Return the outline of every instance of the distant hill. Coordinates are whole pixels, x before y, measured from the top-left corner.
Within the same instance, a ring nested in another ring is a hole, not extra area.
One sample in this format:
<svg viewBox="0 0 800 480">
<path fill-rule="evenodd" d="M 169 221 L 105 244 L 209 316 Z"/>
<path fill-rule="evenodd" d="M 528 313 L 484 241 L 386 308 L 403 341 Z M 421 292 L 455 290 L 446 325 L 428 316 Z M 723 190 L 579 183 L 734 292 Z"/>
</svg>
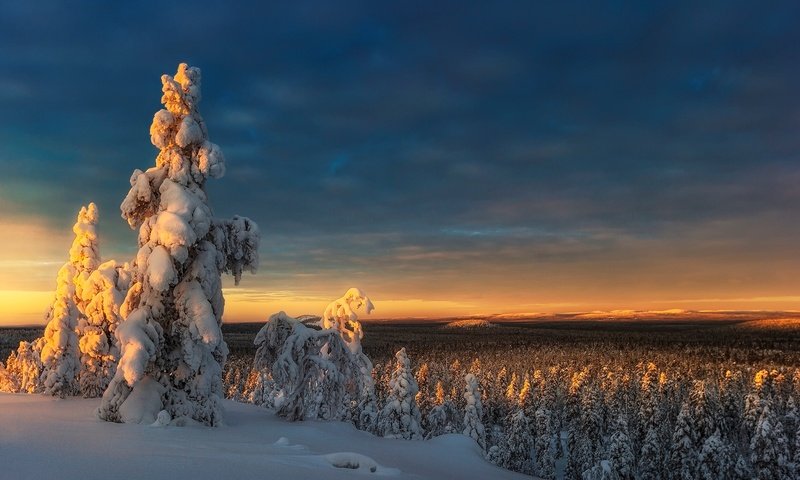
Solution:
<svg viewBox="0 0 800 480">
<path fill-rule="evenodd" d="M 444 325 L 443 328 L 450 329 L 475 329 L 494 328 L 498 326 L 484 319 L 467 319 L 465 320 L 460 320 L 451 322 Z"/>
</svg>

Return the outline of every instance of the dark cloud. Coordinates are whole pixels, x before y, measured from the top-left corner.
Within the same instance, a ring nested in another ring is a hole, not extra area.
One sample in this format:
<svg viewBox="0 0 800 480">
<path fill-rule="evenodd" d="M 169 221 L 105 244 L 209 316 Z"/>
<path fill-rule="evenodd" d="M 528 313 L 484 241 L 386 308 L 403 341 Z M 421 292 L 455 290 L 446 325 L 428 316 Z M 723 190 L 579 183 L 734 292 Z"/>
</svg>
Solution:
<svg viewBox="0 0 800 480">
<path fill-rule="evenodd" d="M 223 147 L 230 163 L 227 177 L 209 184 L 210 196 L 219 215 L 245 214 L 257 220 L 264 232 L 264 256 L 273 273 L 364 267 L 343 257 L 387 260 L 399 270 L 458 269 L 463 263 L 482 269 L 487 258 L 507 266 L 557 260 L 565 264 L 600 255 L 622 255 L 627 242 L 671 238 L 675 231 L 704 233 L 688 236 L 699 242 L 710 241 L 709 224 L 760 226 L 771 239 L 796 240 L 800 133 L 800 2 L 702 2 L 493 2 L 153 2 L 114 3 L 38 1 L 5 3 L 0 11 L 0 205 L 6 215 L 36 215 L 66 228 L 81 202 L 98 201 L 112 251 L 132 252 L 136 238 L 116 216 L 131 170 L 151 166 L 156 153 L 146 133 L 160 96 L 159 76 L 185 60 L 204 69 L 203 110 L 212 140 Z M 736 247 L 745 255 L 754 248 L 749 234 Z M 284 254 L 292 261 L 271 260 Z"/>
</svg>

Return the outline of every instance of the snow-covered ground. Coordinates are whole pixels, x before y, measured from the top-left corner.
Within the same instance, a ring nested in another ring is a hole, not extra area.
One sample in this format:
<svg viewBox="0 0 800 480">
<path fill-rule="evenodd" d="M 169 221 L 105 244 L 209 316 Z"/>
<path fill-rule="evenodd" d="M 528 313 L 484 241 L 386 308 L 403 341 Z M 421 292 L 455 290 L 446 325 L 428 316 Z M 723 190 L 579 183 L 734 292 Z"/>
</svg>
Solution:
<svg viewBox="0 0 800 480">
<path fill-rule="evenodd" d="M 97 419 L 94 412 L 99 404 L 97 399 L 74 398 L 63 400 L 37 395 L 0 393 L 0 480 L 19 480 L 52 478 L 89 480 L 140 479 L 156 480 L 193 479 L 329 479 L 360 478 L 372 476 L 424 479 L 515 479 L 530 478 L 493 466 L 483 459 L 474 441 L 462 435 L 447 435 L 427 441 L 411 441 L 378 438 L 340 422 L 287 422 L 262 407 L 225 401 L 225 426 L 217 428 L 194 426 L 181 427 L 107 423 Z"/>
</svg>

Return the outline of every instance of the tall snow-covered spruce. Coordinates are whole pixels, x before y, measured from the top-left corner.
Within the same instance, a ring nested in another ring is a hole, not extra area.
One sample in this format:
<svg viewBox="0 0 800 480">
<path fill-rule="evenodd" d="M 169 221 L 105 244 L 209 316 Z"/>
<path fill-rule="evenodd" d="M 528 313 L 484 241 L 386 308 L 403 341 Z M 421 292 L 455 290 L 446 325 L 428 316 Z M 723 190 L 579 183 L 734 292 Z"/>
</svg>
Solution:
<svg viewBox="0 0 800 480">
<path fill-rule="evenodd" d="M 76 330 L 83 314 L 81 294 L 82 286 L 99 264 L 99 253 L 96 228 L 98 213 L 95 204 L 91 203 L 86 207 L 82 207 L 73 228 L 75 238 L 69 252 L 69 261 L 62 266 L 58 273 L 56 295 L 48 313 L 41 353 L 42 370 L 41 383 L 45 394 L 63 397 L 79 394 L 78 376 L 80 371 L 80 357 L 78 339 Z"/>
<path fill-rule="evenodd" d="M 225 171 L 225 160 L 219 147 L 209 141 L 205 124 L 197 109 L 200 98 L 200 70 L 181 63 L 175 76 L 162 75 L 162 103 L 166 107 L 155 114 L 150 130 L 151 142 L 160 150 L 154 166 L 145 171 L 135 170 L 130 180 L 131 188 L 121 205 L 122 215 L 133 228 L 139 228 L 139 249 L 132 270 L 132 283 L 121 309 L 124 320 L 115 331 L 121 354 L 116 373 L 105 392 L 98 414 L 104 421 L 124 421 L 121 411 L 127 398 L 138 390 L 137 398 L 160 398 L 160 409 L 166 410 L 172 418 L 187 417 L 207 425 L 221 425 L 223 390 L 221 372 L 228 353 L 220 328 L 224 305 L 220 277 L 223 272 L 232 273 L 237 284 L 244 270 L 256 271 L 258 260 L 259 231 L 255 223 L 244 217 L 222 220 L 214 219 L 206 197 L 205 183 L 208 178 L 221 178 Z M 148 410 L 147 415 L 136 415 L 143 421 L 154 414 Z"/>
</svg>

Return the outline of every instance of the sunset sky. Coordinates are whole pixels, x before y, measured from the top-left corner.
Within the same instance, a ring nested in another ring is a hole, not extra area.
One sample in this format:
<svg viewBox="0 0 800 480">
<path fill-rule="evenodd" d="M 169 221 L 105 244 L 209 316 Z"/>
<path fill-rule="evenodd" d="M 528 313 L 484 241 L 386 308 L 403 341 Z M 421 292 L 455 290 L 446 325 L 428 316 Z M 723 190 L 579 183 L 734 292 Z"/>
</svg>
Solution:
<svg viewBox="0 0 800 480">
<path fill-rule="evenodd" d="M 157 151 L 149 142 L 148 126 L 160 105 L 160 76 L 184 61 L 203 69 L 203 113 L 211 140 L 222 147 L 229 163 L 226 177 L 208 182 L 210 202 L 218 216 L 246 215 L 262 229 L 261 270 L 235 287 L 226 279 L 226 321 L 258 321 L 281 309 L 290 314 L 317 313 L 351 286 L 361 287 L 375 301 L 375 318 L 611 309 L 800 309 L 800 2 L 541 2 L 279 2 L 63 2 L 37 1 L 0 4 L 0 325 L 41 323 L 72 238 L 70 228 L 81 205 L 93 200 L 99 205 L 102 258 L 131 259 L 136 251 L 136 235 L 118 215 L 132 170 L 152 167 Z"/>
</svg>

